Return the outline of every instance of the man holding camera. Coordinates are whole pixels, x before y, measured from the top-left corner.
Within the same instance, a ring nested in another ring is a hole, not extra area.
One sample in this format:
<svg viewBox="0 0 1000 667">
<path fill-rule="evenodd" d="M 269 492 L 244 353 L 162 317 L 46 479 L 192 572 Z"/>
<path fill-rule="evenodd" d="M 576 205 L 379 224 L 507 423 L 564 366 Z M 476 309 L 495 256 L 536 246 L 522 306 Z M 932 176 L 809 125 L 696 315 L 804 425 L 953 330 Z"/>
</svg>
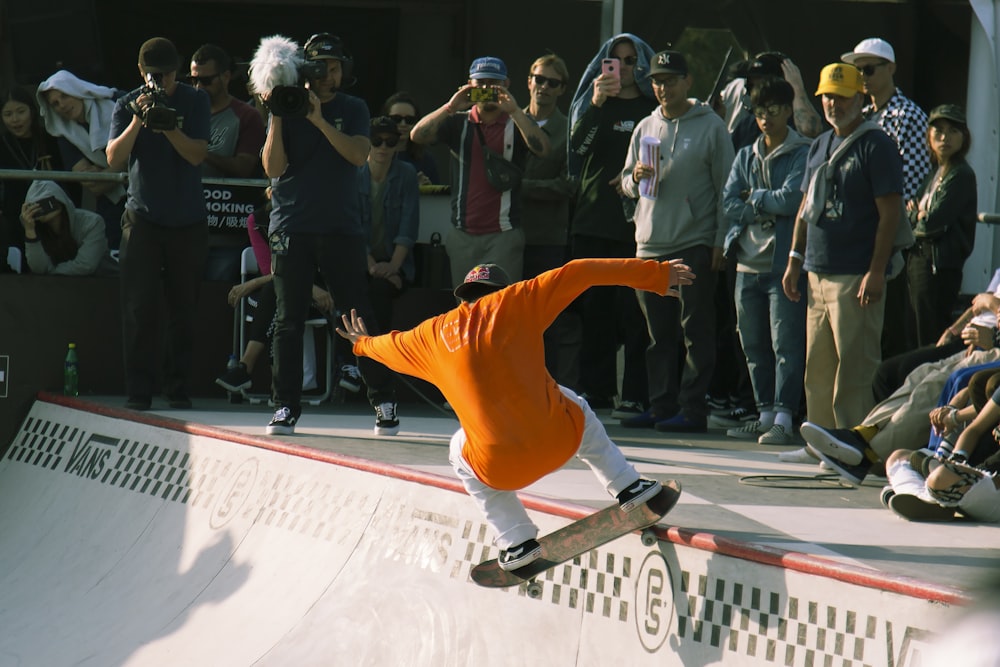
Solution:
<svg viewBox="0 0 1000 667">
<path fill-rule="evenodd" d="M 313 36 L 305 45 L 306 60 L 326 66 L 307 69 L 308 85 L 305 115 L 294 115 L 300 111 L 272 103 L 270 121 L 262 155 L 265 174 L 273 180 L 269 234 L 272 248 L 272 270 L 277 303 L 274 343 L 273 397 L 277 410 L 267 428 L 267 434 L 291 435 L 301 414 L 303 336 L 316 270 L 320 271 L 339 311 L 348 312 L 355 308 L 370 327 L 378 327 L 368 296 L 367 243 L 363 230 L 357 192 L 357 169 L 366 162 L 370 148 L 368 108 L 363 101 L 340 91 L 345 80 L 350 80 L 352 61 L 338 36 L 322 33 Z M 358 361 L 376 417 L 376 435 L 394 435 L 399 430 L 392 372 L 370 359 Z M 264 91 L 265 105 L 272 95 Z"/>
<path fill-rule="evenodd" d="M 508 88 L 510 84 L 505 63 L 495 56 L 475 59 L 470 67 L 468 83 L 460 87 L 445 105 L 421 119 L 411 131 L 410 138 L 414 143 L 428 145 L 443 140 L 452 151 L 452 222 L 454 226 L 446 241 L 453 283 L 460 280 L 477 264 L 488 262 L 504 266 L 513 281 L 522 279 L 525 234 L 521 226 L 521 185 L 519 176 L 511 176 L 511 172 L 524 169 L 528 151 L 543 158 L 549 151 L 549 137 L 518 105 Z"/>
<path fill-rule="evenodd" d="M 146 85 L 116 100 L 106 152 L 111 170 L 129 170 L 127 201 L 123 216 L 120 253 L 123 348 L 128 408 L 140 410 L 150 409 L 158 356 L 157 331 L 161 276 L 167 305 L 167 362 L 162 388 L 171 408 L 190 408 L 187 380 L 191 368 L 196 330 L 196 308 L 207 250 L 207 215 L 199 167 L 205 158 L 209 135 L 210 113 L 208 95 L 176 80 L 180 59 L 172 42 L 160 36 L 146 41 L 140 48 L 138 66 Z"/>
</svg>

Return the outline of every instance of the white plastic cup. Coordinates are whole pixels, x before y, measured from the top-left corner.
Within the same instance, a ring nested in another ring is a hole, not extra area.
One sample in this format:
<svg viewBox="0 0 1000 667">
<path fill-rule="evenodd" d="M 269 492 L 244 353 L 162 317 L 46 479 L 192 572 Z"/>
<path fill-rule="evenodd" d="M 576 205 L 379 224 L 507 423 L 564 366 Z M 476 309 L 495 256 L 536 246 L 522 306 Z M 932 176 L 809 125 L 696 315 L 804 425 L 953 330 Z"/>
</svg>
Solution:
<svg viewBox="0 0 1000 667">
<path fill-rule="evenodd" d="M 640 140 L 640 151 L 639 160 L 642 164 L 647 165 L 652 167 L 654 171 L 653 175 L 648 178 L 642 179 L 639 183 L 639 193 L 642 198 L 656 200 L 659 187 L 659 168 L 660 146 L 661 142 L 659 138 L 652 136 L 643 136 Z"/>
</svg>

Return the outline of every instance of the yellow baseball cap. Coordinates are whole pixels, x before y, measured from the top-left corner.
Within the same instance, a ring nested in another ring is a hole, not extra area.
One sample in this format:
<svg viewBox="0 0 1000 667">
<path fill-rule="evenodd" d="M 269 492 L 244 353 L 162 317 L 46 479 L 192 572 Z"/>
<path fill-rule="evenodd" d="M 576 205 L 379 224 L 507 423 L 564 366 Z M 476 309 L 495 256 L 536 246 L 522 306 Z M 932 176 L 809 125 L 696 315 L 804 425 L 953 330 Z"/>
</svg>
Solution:
<svg viewBox="0 0 1000 667">
<path fill-rule="evenodd" d="M 847 97 L 863 92 L 863 83 L 861 73 L 854 65 L 843 63 L 834 63 L 823 68 L 820 75 L 820 82 L 814 95 L 831 94 Z"/>
</svg>

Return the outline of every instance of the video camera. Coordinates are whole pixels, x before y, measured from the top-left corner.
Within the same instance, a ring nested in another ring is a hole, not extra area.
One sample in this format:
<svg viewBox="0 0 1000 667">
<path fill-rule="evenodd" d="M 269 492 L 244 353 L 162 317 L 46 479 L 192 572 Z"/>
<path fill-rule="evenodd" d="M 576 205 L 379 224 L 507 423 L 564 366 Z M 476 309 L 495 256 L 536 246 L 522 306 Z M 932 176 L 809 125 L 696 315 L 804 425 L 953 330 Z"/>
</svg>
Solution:
<svg viewBox="0 0 1000 667">
<path fill-rule="evenodd" d="M 267 97 L 266 105 L 272 114 L 282 117 L 305 116 L 309 111 L 309 91 L 304 87 L 307 81 L 326 77 L 327 67 L 325 60 L 331 58 L 341 61 L 343 69 L 342 81 L 349 81 L 352 58 L 346 53 L 339 38 L 327 33 L 320 33 L 311 37 L 301 50 L 295 42 L 280 35 L 263 38 L 251 61 L 249 71 L 251 87 L 254 92 Z"/>
<path fill-rule="evenodd" d="M 162 85 L 163 73 L 147 73 L 145 77 L 146 85 L 136 90 L 134 99 L 128 103 L 128 108 L 143 121 L 145 127 L 152 130 L 170 131 L 176 128 L 178 116 L 176 109 L 172 108 L 167 104 L 168 96 Z M 138 98 L 146 94 L 151 97 L 153 101 L 144 111 L 137 102 Z"/>
</svg>

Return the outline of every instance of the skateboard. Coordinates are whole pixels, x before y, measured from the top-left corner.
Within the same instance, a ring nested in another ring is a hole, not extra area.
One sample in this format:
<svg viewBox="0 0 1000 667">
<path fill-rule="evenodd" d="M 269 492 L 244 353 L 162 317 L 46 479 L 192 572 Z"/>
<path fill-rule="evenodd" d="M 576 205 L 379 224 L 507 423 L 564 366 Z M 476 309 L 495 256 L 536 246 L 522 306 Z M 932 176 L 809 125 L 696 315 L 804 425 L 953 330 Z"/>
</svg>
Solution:
<svg viewBox="0 0 1000 667">
<path fill-rule="evenodd" d="M 911 521 L 930 522 L 955 521 L 955 509 L 942 506 L 922 499 L 914 495 L 906 494 L 893 494 L 888 501 L 888 507 L 898 516 Z"/>
<path fill-rule="evenodd" d="M 538 559 L 518 569 L 508 571 L 500 568 L 497 559 L 488 560 L 473 567 L 471 571 L 471 579 L 480 586 L 500 588 L 514 586 L 528 581 L 527 594 L 532 597 L 541 597 L 541 586 L 534 580 L 537 575 L 617 538 L 639 529 L 647 529 L 655 524 L 674 507 L 681 493 L 681 485 L 675 480 L 662 481 L 662 490 L 647 502 L 626 513 L 616 504 L 607 507 L 538 539 L 543 551 Z M 642 541 L 645 546 L 651 546 L 659 540 L 651 530 L 643 530 Z"/>
</svg>

